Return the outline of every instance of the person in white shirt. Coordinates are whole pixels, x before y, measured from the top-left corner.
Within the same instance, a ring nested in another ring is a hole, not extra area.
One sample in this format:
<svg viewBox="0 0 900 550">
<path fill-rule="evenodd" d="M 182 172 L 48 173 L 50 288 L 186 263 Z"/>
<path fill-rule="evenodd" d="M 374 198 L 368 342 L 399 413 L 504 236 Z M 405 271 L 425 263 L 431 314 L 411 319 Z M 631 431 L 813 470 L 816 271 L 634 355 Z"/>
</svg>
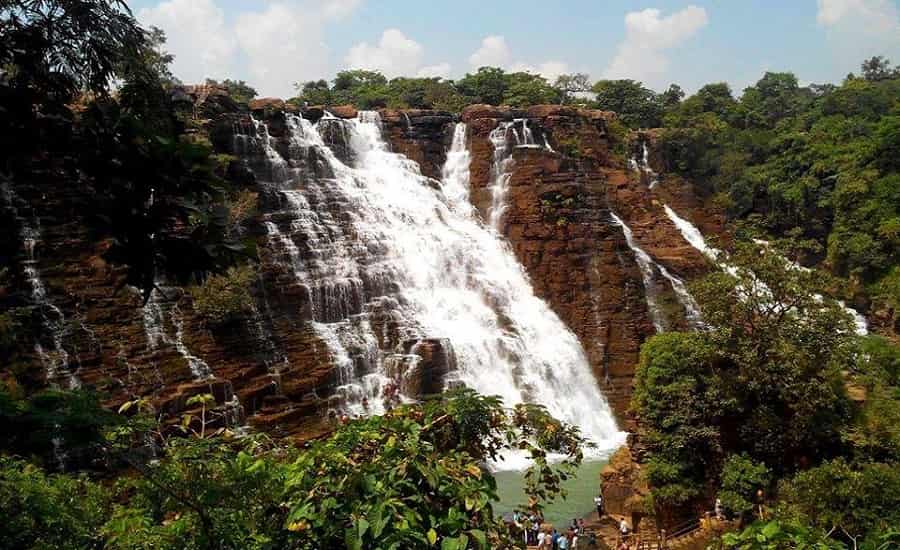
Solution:
<svg viewBox="0 0 900 550">
<path fill-rule="evenodd" d="M 598 516 L 598 517 L 602 517 L 603 515 L 603 499 L 602 494 L 598 494 L 594 499 L 594 502 L 597 510 Z"/>
</svg>

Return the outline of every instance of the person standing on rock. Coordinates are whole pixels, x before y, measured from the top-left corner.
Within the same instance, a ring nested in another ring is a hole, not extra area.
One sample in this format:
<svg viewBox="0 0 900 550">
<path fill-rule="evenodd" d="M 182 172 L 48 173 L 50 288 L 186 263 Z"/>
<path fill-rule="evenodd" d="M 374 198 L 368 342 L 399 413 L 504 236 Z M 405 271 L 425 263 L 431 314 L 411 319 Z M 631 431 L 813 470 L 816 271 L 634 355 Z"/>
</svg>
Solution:
<svg viewBox="0 0 900 550">
<path fill-rule="evenodd" d="M 603 514 L 603 498 L 602 493 L 598 493 L 598 495 L 594 498 L 594 502 L 598 513 L 598 518 L 602 518 Z"/>
</svg>

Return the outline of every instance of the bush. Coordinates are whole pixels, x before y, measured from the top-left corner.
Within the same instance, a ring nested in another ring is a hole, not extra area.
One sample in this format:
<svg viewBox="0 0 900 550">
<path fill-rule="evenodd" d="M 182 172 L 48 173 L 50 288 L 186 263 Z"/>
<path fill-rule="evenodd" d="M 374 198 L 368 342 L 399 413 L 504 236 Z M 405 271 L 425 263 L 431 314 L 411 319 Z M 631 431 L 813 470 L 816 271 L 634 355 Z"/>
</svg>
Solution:
<svg viewBox="0 0 900 550">
<path fill-rule="evenodd" d="M 900 525 L 900 470 L 895 463 L 870 463 L 854 465 L 842 459 L 837 459 L 800 473 L 780 488 L 780 496 L 789 506 L 791 511 L 808 524 L 822 530 L 840 532 L 853 539 L 876 538 L 891 528 Z"/>
<path fill-rule="evenodd" d="M 738 515 L 743 515 L 752 511 L 754 504 L 755 496 L 758 491 L 766 488 L 770 481 L 770 471 L 764 464 L 754 461 L 745 454 L 732 454 L 725 462 L 721 475 L 721 489 L 719 496 L 726 509 Z"/>
<path fill-rule="evenodd" d="M 3 548 L 41 549 L 45 548 L 64 549 L 79 549 L 104 548 L 103 542 L 98 536 L 99 528 L 107 518 L 110 510 L 110 503 L 106 496 L 106 490 L 82 477 L 46 474 L 39 468 L 20 459 L 0 457 L 0 508 L 3 518 L 0 522 L 0 540 Z"/>
<path fill-rule="evenodd" d="M 251 286 L 256 276 L 256 270 L 248 265 L 229 268 L 223 275 L 213 275 L 207 278 L 201 286 L 191 288 L 191 293 L 194 299 L 194 307 L 209 323 L 217 325 L 228 323 L 253 310 L 254 303 L 251 291 Z"/>
</svg>

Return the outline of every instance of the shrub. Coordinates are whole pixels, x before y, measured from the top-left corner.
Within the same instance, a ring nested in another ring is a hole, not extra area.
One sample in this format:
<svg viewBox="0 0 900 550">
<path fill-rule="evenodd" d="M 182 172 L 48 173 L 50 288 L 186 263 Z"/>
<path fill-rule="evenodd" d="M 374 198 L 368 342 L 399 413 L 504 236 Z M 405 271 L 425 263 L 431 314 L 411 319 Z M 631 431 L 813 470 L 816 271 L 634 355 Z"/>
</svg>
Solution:
<svg viewBox="0 0 900 550">
<path fill-rule="evenodd" d="M 223 275 L 213 275 L 207 278 L 202 285 L 191 289 L 195 308 L 210 324 L 225 324 L 253 310 L 253 299 L 250 289 L 256 275 L 255 269 L 247 264 L 239 267 L 231 267 Z"/>
<path fill-rule="evenodd" d="M 765 489 L 770 481 L 770 471 L 764 464 L 754 461 L 745 454 L 734 454 L 729 456 L 725 462 L 721 475 L 721 489 L 719 496 L 726 509 L 736 514 L 741 515 L 749 513 L 753 508 L 755 495 L 758 490 Z"/>
</svg>

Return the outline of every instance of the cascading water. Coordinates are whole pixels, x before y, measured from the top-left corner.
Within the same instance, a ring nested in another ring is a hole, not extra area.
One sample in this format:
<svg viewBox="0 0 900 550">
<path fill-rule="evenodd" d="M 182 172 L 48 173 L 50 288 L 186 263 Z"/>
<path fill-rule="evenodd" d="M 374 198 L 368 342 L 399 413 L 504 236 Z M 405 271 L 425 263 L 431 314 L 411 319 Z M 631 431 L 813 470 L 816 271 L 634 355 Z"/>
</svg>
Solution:
<svg viewBox="0 0 900 550">
<path fill-rule="evenodd" d="M 48 350 L 40 338 L 35 342 L 34 349 L 46 371 L 47 379 L 50 384 L 71 389 L 79 388 L 81 383 L 70 361 L 70 356 L 64 346 L 64 339 L 69 329 L 65 314 L 49 299 L 40 271 L 35 251 L 41 236 L 39 229 L 39 220 L 35 217 L 32 223 L 19 214 L 16 204 L 17 197 L 6 181 L 0 188 L 3 199 L 13 217 L 19 220 L 21 225 L 22 247 L 25 254 L 23 265 L 23 273 L 31 288 L 31 298 L 41 319 L 41 325 L 49 334 L 49 343 L 53 348 Z"/>
<path fill-rule="evenodd" d="M 664 209 L 669 219 L 673 222 L 687 242 L 696 249 L 711 260 L 717 262 L 721 251 L 708 245 L 699 229 L 690 222 L 682 218 L 668 205 L 664 205 Z"/>
<path fill-rule="evenodd" d="M 708 245 L 699 229 L 690 222 L 682 218 L 667 205 L 663 205 L 667 215 L 680 231 L 689 244 L 716 263 L 723 270 L 735 276 L 736 272 L 734 267 L 720 261 L 721 251 Z M 837 300 L 838 304 L 853 318 L 856 333 L 863 336 L 868 334 L 868 325 L 864 316 L 854 309 L 846 305 L 843 301 Z M 806 269 L 793 262 L 789 262 L 797 269 Z M 757 243 L 768 245 L 764 240 Z M 816 295 L 819 300 L 824 298 L 820 295 Z"/>
<path fill-rule="evenodd" d="M 658 291 L 655 279 L 655 273 L 659 272 L 670 284 L 675 295 L 685 312 L 685 317 L 691 327 L 698 327 L 702 325 L 702 319 L 699 307 L 682 280 L 672 274 L 663 266 L 654 261 L 635 241 L 632 230 L 615 212 L 610 212 L 614 222 L 622 228 L 628 246 L 634 252 L 636 260 L 642 275 L 648 307 L 654 327 L 658 333 L 665 331 L 668 324 L 665 314 L 657 300 Z"/>
<path fill-rule="evenodd" d="M 311 323 L 330 347 L 343 387 L 360 393 L 344 392 L 349 410 L 354 413 L 365 396 L 370 412 L 376 412 L 385 385 L 397 383 L 392 372 L 400 361 L 413 361 L 403 343 L 430 338 L 446 338 L 452 344 L 458 366 L 449 383 L 461 383 L 484 394 L 500 395 L 508 406 L 522 402 L 540 403 L 558 418 L 579 426 L 584 434 L 598 445 L 596 452 L 605 453 L 623 441 L 578 341 L 541 299 L 537 298 L 508 245 L 482 223 L 472 208 L 461 206 L 469 185 L 464 126 L 457 126 L 444 171 L 443 193 L 431 187 L 415 162 L 390 152 L 382 137 L 378 113 L 362 112 L 355 121 L 321 120 L 315 125 L 288 114 L 289 146 L 281 163 L 290 166 L 291 177 L 275 183 L 285 209 L 268 215 L 266 226 L 275 261 L 287 265 L 314 305 L 323 291 L 332 287 L 334 300 L 310 312 Z M 320 133 L 324 124 L 345 125 L 356 164 L 348 167 L 324 144 Z M 256 135 L 241 138 L 245 143 L 256 139 L 257 147 L 272 147 L 258 126 Z M 271 153 L 261 149 L 254 160 L 266 162 Z M 309 157 L 318 159 L 311 168 Z"/>
<path fill-rule="evenodd" d="M 666 316 L 657 301 L 658 289 L 655 281 L 654 262 L 650 256 L 634 242 L 633 234 L 631 230 L 614 212 L 610 212 L 613 221 L 622 228 L 627 244 L 634 254 L 636 262 L 641 273 L 648 309 L 656 332 L 660 333 L 665 331 L 667 324 Z"/>
<path fill-rule="evenodd" d="M 649 186 L 651 190 L 659 183 L 658 176 L 654 170 L 650 167 L 649 160 L 649 152 L 646 141 L 642 141 L 642 153 L 640 159 L 636 156 L 629 159 L 628 163 L 632 169 L 642 175 L 646 175 L 648 180 L 650 181 Z"/>
<path fill-rule="evenodd" d="M 169 305 L 164 309 L 160 294 L 168 292 L 175 293 L 179 290 L 173 288 L 168 290 L 161 286 L 161 290 L 157 290 L 152 293 L 150 299 L 143 305 L 142 320 L 148 348 L 152 351 L 163 345 L 172 346 L 185 361 L 190 369 L 193 377 L 196 381 L 203 381 L 215 377 L 207 363 L 190 352 L 183 340 L 183 322 L 177 305 Z M 171 337 L 166 326 L 166 313 L 168 313 L 168 320 L 174 329 Z M 133 289 L 136 294 L 140 295 L 139 289 Z"/>
<path fill-rule="evenodd" d="M 514 162 L 512 153 L 514 148 L 540 148 L 541 146 L 536 143 L 527 119 L 521 118 L 510 121 L 500 122 L 496 128 L 488 135 L 494 149 L 490 185 L 492 201 L 489 213 L 489 225 L 499 233 L 502 217 L 507 207 L 506 200 Z M 545 148 L 552 152 L 552 148 L 544 135 Z M 515 143 L 511 144 L 509 140 L 509 135 L 513 136 Z"/>
<path fill-rule="evenodd" d="M 451 147 L 447 154 L 445 163 L 442 169 L 443 192 L 451 208 L 463 215 L 468 216 L 474 215 L 473 208 L 469 200 L 470 185 L 469 174 L 470 155 L 468 150 L 466 141 L 467 127 L 465 123 L 460 122 L 455 125 Z"/>
</svg>

